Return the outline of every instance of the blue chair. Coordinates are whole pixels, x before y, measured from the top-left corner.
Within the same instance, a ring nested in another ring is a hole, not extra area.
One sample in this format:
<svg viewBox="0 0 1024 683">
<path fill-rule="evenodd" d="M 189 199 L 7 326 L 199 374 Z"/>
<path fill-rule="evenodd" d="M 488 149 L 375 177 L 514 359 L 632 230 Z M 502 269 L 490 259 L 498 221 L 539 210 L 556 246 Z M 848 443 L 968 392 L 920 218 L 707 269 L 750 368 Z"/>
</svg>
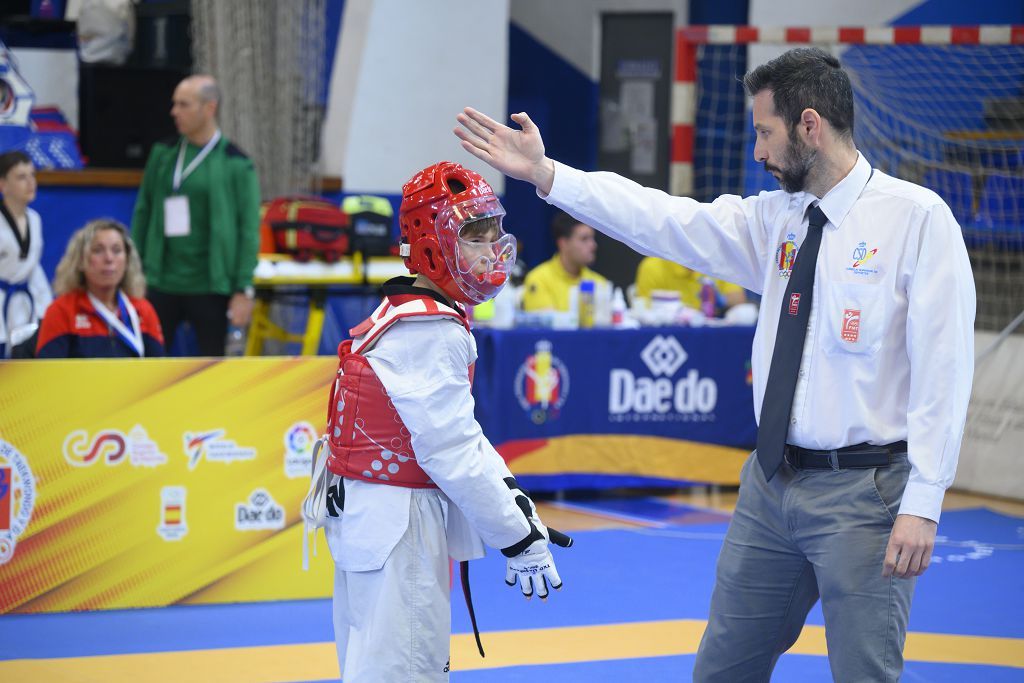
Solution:
<svg viewBox="0 0 1024 683">
<path fill-rule="evenodd" d="M 978 231 L 973 227 L 974 217 L 973 194 L 974 178 L 970 173 L 939 168 L 933 168 L 924 173 L 922 184 L 935 192 L 946 202 L 963 231 L 965 241 L 970 248 L 980 248 L 990 242 L 989 231 Z"/>
<path fill-rule="evenodd" d="M 973 214 L 973 176 L 967 172 L 935 168 L 927 171 L 923 178 L 923 184 L 940 195 L 950 208 L 955 218 L 961 226 L 966 227 L 972 222 Z"/>
<path fill-rule="evenodd" d="M 1024 176 L 994 174 L 990 174 L 986 179 L 979 202 L 976 224 L 979 229 L 991 233 L 991 242 L 1000 247 L 1018 250 L 1024 248 Z"/>
</svg>

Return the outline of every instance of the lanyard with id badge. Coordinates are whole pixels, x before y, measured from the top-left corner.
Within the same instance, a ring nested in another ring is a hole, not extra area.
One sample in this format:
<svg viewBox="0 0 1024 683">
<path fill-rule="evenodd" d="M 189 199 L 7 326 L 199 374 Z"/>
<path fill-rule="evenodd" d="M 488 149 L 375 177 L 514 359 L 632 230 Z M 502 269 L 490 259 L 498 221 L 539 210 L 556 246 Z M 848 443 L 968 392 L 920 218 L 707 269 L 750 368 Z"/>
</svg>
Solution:
<svg viewBox="0 0 1024 683">
<path fill-rule="evenodd" d="M 104 321 L 110 330 L 115 334 L 139 357 L 145 357 L 145 348 L 141 326 L 137 311 L 125 294 L 119 290 L 117 294 L 119 312 L 116 316 L 90 292 L 86 292 L 95 311 Z"/>
<path fill-rule="evenodd" d="M 172 189 L 174 194 L 164 199 L 164 231 L 166 237 L 186 237 L 191 233 L 189 204 L 187 196 L 178 194 L 181 184 L 201 163 L 210 153 L 222 137 L 219 128 L 210 140 L 190 163 L 183 168 L 186 145 L 186 139 L 182 139 L 180 145 L 174 172 Z"/>
</svg>

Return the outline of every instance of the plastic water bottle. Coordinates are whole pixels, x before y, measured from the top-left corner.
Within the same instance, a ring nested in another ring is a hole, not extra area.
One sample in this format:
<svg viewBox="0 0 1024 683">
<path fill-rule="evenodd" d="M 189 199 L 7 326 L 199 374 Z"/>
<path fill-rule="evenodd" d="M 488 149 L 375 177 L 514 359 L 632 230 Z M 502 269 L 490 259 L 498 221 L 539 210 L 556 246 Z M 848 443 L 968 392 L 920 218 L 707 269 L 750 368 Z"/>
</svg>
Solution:
<svg viewBox="0 0 1024 683">
<path fill-rule="evenodd" d="M 225 342 L 225 356 L 234 357 L 245 355 L 246 344 L 247 340 L 245 330 L 241 327 L 229 324 Z"/>
<path fill-rule="evenodd" d="M 595 283 L 595 301 L 594 326 L 600 328 L 609 328 L 612 324 L 613 286 L 611 282 L 605 281 Z"/>
<path fill-rule="evenodd" d="M 611 309 L 611 325 L 614 327 L 620 327 L 625 323 L 626 304 L 624 295 L 621 288 L 616 287 L 614 291 Z"/>
<path fill-rule="evenodd" d="M 713 281 L 707 277 L 701 279 L 702 285 L 700 293 L 701 305 L 701 310 L 707 318 L 711 318 L 715 317 L 717 300 L 717 291 Z"/>
<path fill-rule="evenodd" d="M 594 327 L 595 319 L 595 282 L 592 280 L 582 280 L 579 284 L 579 328 L 590 328 Z"/>
</svg>

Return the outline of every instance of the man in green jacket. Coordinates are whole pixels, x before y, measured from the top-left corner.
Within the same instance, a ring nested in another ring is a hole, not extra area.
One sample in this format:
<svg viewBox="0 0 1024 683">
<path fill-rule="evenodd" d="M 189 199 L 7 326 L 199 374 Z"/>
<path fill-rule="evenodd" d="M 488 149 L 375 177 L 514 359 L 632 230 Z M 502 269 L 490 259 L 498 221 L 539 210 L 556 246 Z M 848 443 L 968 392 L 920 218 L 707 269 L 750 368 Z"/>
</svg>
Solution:
<svg viewBox="0 0 1024 683">
<path fill-rule="evenodd" d="M 221 91 L 211 76 L 192 76 L 183 80 L 174 91 L 171 113 L 181 138 L 154 145 L 147 162 L 132 220 L 132 236 L 138 248 L 149 287 L 147 296 L 157 313 L 169 345 L 181 323 L 188 321 L 196 332 L 200 356 L 223 356 L 228 323 L 239 328 L 248 324 L 252 311 L 252 276 L 258 253 L 260 192 L 254 164 L 241 150 L 221 136 L 216 117 Z"/>
</svg>

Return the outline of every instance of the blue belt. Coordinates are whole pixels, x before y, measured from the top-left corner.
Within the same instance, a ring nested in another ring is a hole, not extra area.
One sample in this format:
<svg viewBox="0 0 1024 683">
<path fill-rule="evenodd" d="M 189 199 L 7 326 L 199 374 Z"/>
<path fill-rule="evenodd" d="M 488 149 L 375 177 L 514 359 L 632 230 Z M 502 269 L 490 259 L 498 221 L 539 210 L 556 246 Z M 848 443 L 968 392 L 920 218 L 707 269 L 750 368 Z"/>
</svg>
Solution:
<svg viewBox="0 0 1024 683">
<path fill-rule="evenodd" d="M 19 282 L 12 282 L 0 279 L 0 288 L 4 293 L 3 318 L 4 325 L 7 329 L 7 337 L 9 340 L 11 331 L 8 321 L 8 315 L 13 293 L 24 292 L 29 298 L 31 307 L 34 312 L 35 304 L 34 298 L 30 292 L 27 280 Z"/>
</svg>

